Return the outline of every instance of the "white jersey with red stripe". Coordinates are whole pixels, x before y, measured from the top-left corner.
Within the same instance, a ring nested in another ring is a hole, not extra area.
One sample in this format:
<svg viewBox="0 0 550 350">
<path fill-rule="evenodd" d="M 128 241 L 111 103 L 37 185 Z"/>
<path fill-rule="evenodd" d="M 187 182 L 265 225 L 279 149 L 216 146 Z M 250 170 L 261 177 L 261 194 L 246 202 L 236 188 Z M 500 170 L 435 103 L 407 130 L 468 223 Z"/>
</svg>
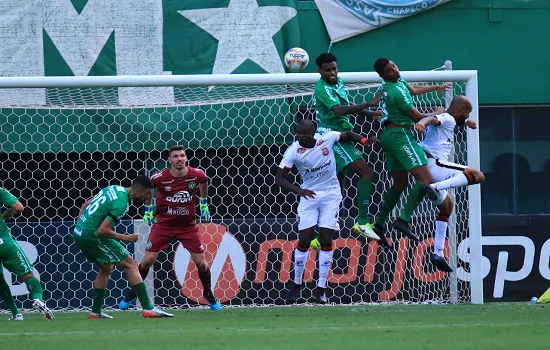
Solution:
<svg viewBox="0 0 550 350">
<path fill-rule="evenodd" d="M 299 170 L 302 180 L 301 188 L 313 191 L 323 191 L 340 190 L 336 169 L 336 163 L 333 148 L 334 143 L 339 141 L 340 137 L 340 132 L 333 131 L 320 135 L 316 134 L 316 139 L 315 146 L 311 148 L 301 147 L 298 141 L 294 142 L 286 151 L 280 164 L 280 168 L 286 168 L 290 170 L 294 165 Z"/>
</svg>

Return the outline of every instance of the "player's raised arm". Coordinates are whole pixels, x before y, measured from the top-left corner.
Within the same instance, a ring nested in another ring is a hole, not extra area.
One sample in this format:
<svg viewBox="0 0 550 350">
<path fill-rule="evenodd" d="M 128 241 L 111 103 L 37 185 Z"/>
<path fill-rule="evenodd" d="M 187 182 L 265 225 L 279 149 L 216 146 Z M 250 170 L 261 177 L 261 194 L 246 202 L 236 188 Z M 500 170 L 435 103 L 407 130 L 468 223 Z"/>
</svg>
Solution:
<svg viewBox="0 0 550 350">
<path fill-rule="evenodd" d="M 444 83 L 446 84 L 434 85 L 427 86 L 423 85 L 413 85 L 407 84 L 407 87 L 411 95 L 418 95 L 436 91 L 443 93 L 452 86 L 450 83 Z"/>
<path fill-rule="evenodd" d="M 349 131 L 347 132 L 342 132 L 340 135 L 340 140 L 338 141 L 353 141 L 359 143 L 363 145 L 370 145 L 374 143 L 379 140 L 377 138 L 373 136 L 367 137 L 364 136 L 354 132 Z"/>
<path fill-rule="evenodd" d="M 357 114 L 370 107 L 377 105 L 381 98 L 381 97 L 377 95 L 370 101 L 362 104 L 352 105 L 336 105 L 330 108 L 337 116 L 342 116 L 350 114 Z M 365 111 L 366 117 L 373 118 L 377 113 L 373 111 Z"/>
<path fill-rule="evenodd" d="M 441 125 L 441 121 L 436 117 L 434 116 L 430 116 L 420 120 L 416 123 L 414 127 L 417 132 L 424 132 L 426 131 L 426 127 L 432 125 L 436 126 Z"/>
</svg>

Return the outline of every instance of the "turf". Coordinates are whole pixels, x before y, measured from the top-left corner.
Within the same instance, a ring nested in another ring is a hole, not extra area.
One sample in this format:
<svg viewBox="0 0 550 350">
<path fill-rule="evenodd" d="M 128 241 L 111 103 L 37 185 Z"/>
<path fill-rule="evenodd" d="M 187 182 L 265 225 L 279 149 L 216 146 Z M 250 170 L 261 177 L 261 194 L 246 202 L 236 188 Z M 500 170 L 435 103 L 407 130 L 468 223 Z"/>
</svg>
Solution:
<svg viewBox="0 0 550 350">
<path fill-rule="evenodd" d="M 173 319 L 143 319 L 139 312 L 112 312 L 113 320 L 87 320 L 85 313 L 57 313 L 54 322 L 45 321 L 39 314 L 26 314 L 24 322 L 11 322 L 0 320 L 0 348 L 73 350 L 98 349 L 207 349 L 298 349 L 302 347 L 343 350 L 354 349 L 492 349 L 548 349 L 550 319 L 549 306 L 520 303 L 490 303 L 481 306 L 471 305 L 419 305 L 316 307 L 285 307 L 225 309 L 220 312 L 205 310 L 177 310 Z"/>
</svg>

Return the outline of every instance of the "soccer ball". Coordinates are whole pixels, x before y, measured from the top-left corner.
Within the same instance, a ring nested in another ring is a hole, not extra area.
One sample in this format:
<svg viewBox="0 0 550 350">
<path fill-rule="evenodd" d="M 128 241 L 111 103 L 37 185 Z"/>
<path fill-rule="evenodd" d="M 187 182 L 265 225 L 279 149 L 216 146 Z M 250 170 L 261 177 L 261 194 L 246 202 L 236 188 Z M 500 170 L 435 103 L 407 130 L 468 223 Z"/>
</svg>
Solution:
<svg viewBox="0 0 550 350">
<path fill-rule="evenodd" d="M 308 65 L 309 61 L 309 55 L 304 49 L 300 48 L 292 48 L 286 52 L 284 59 L 285 63 L 287 67 L 290 71 L 297 72 L 302 70 Z"/>
</svg>

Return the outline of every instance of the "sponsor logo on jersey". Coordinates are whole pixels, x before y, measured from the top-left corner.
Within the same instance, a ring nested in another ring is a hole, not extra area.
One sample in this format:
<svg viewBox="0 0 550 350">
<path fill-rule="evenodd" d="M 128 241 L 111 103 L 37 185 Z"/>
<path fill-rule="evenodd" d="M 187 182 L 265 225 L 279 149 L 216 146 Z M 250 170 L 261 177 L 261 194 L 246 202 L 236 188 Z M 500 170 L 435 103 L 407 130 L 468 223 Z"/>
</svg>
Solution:
<svg viewBox="0 0 550 350">
<path fill-rule="evenodd" d="M 109 196 L 111 200 L 115 200 L 118 199 L 118 195 L 117 197 L 116 192 L 113 187 L 109 187 L 108 190 L 108 196 Z"/>
<path fill-rule="evenodd" d="M 162 181 L 161 184 L 170 184 L 174 182 L 174 180 L 171 180 L 167 181 Z"/>
<path fill-rule="evenodd" d="M 187 191 L 179 191 L 172 195 L 173 196 L 168 196 L 166 197 L 166 201 L 172 203 L 186 203 L 191 202 L 192 198 L 191 194 Z"/>
<path fill-rule="evenodd" d="M 196 186 L 196 182 L 192 181 L 194 182 L 190 182 L 188 185 L 188 188 L 192 190 L 195 189 L 197 185 Z"/>
<path fill-rule="evenodd" d="M 323 145 L 322 144 L 326 141 L 322 139 L 317 143 L 317 146 Z"/>
<path fill-rule="evenodd" d="M 195 181 L 198 179 L 195 177 L 191 178 L 188 178 L 183 181 L 187 182 L 191 181 Z"/>
<path fill-rule="evenodd" d="M 173 207 L 168 207 L 167 210 L 167 214 L 172 215 L 189 215 L 189 208 L 187 207 L 179 207 L 171 208 Z"/>
<path fill-rule="evenodd" d="M 328 148 L 324 147 L 323 149 L 322 147 L 322 154 L 326 156 L 329 155 L 329 151 Z"/>
<path fill-rule="evenodd" d="M 172 189 L 172 187 L 171 186 L 167 186 L 163 189 L 165 189 L 165 191 L 171 191 Z"/>
<path fill-rule="evenodd" d="M 302 154 L 306 152 L 306 148 L 301 147 L 297 149 L 297 153 L 300 154 Z"/>
<path fill-rule="evenodd" d="M 330 166 L 331 164 L 331 160 L 328 161 L 328 162 L 320 166 L 313 168 L 305 170 L 304 175 L 307 174 L 318 171 Z"/>
</svg>

